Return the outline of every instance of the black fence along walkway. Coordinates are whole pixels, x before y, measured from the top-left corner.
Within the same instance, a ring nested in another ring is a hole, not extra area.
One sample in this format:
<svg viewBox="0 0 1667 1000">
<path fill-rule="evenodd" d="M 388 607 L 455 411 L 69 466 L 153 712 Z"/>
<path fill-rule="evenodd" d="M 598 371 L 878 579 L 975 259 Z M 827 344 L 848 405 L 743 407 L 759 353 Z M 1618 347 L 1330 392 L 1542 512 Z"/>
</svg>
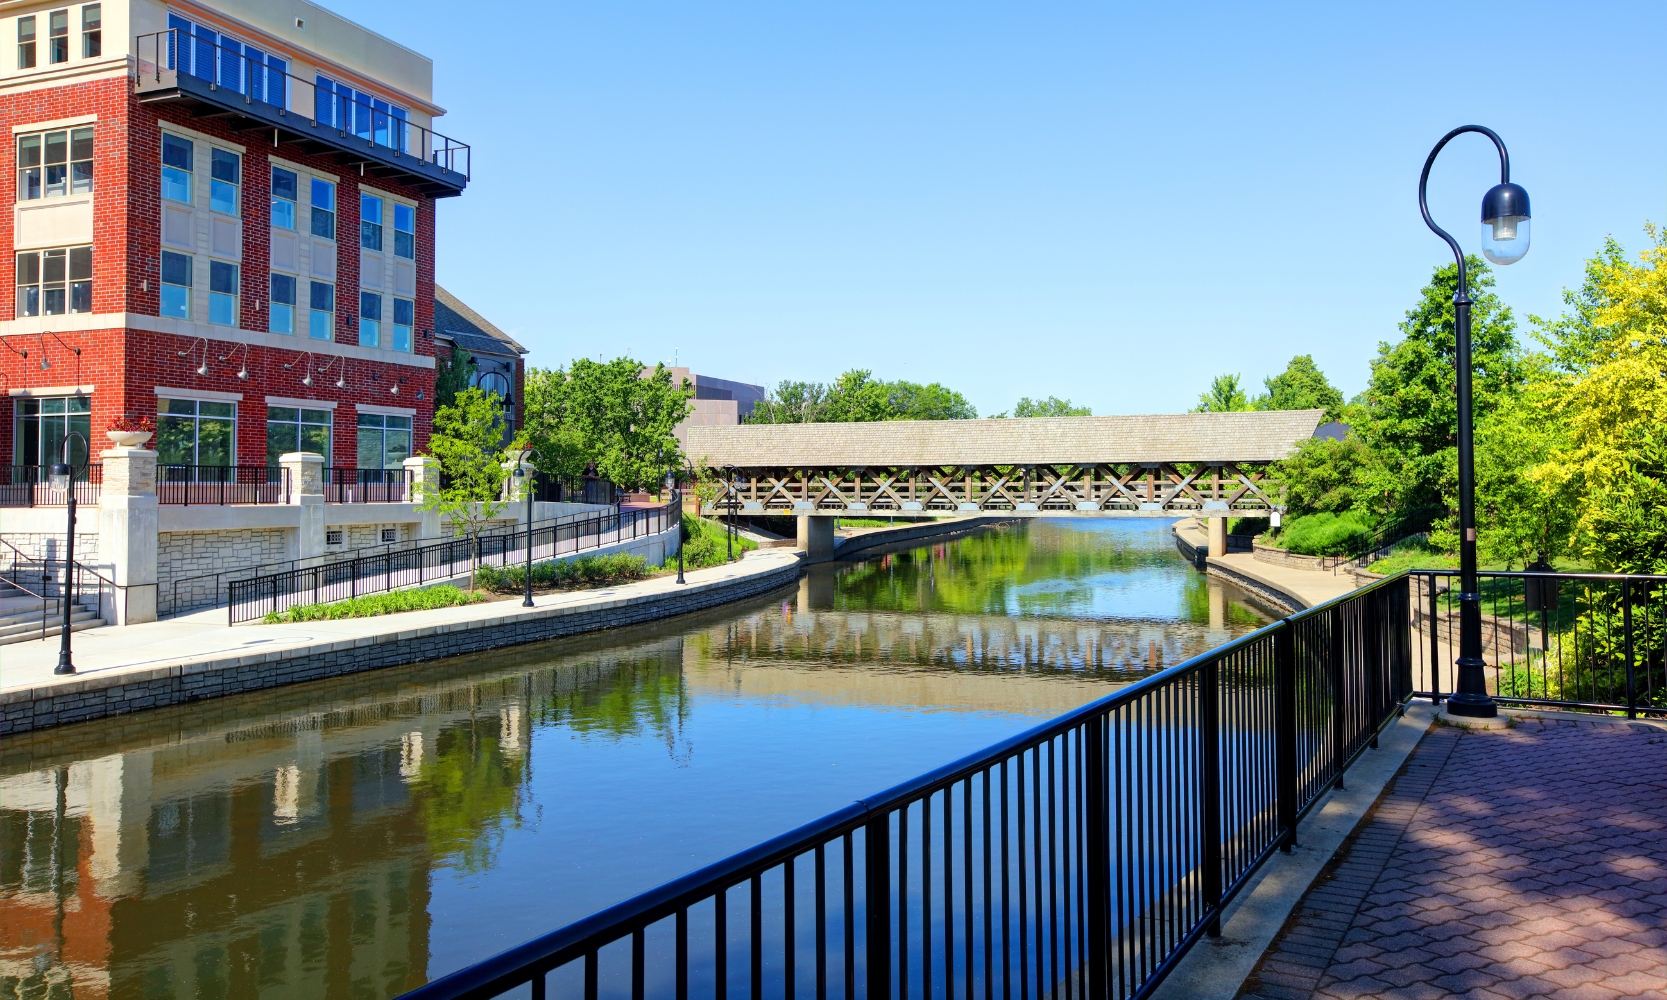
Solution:
<svg viewBox="0 0 1667 1000">
<path fill-rule="evenodd" d="M 330 563 L 230 581 L 226 584 L 229 623 L 233 625 L 298 606 L 336 601 L 464 576 L 480 565 L 511 566 L 527 559 L 528 531 L 524 527 L 513 531 L 452 540 L 415 548 L 372 553 Z M 531 528 L 532 558 L 536 561 L 584 552 L 665 532 L 679 522 L 676 503 L 657 507 L 578 514 Z"/>
<path fill-rule="evenodd" d="M 406 994 L 424 1000 L 516 995 L 632 998 L 785 998 L 1025 1000 L 1146 996 L 1201 936 L 1218 930 L 1223 908 L 1270 854 L 1292 844 L 1297 822 L 1400 710 L 1411 691 L 1408 582 L 1402 575 L 1281 621 L 998 744 Z"/>
</svg>

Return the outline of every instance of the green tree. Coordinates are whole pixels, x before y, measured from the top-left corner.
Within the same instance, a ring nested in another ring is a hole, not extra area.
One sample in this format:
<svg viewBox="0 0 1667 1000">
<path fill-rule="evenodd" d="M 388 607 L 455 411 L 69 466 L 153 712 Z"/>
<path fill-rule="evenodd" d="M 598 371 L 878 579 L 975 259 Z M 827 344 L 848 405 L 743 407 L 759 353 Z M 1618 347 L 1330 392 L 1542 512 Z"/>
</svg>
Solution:
<svg viewBox="0 0 1667 1000">
<path fill-rule="evenodd" d="M 1284 373 L 1264 379 L 1265 392 L 1253 401 L 1254 408 L 1260 410 L 1297 410 L 1320 409 L 1325 411 L 1324 420 L 1330 421 L 1340 419 L 1344 405 L 1344 396 L 1329 381 L 1310 355 L 1293 356 Z"/>
<path fill-rule="evenodd" d="M 1478 543 L 1483 559 L 1521 568 L 1540 558 L 1550 561 L 1563 555 L 1569 548 L 1578 517 L 1578 481 L 1567 464 L 1556 460 L 1567 444 L 1564 424 L 1554 412 L 1555 401 L 1546 382 L 1533 379 L 1522 393 L 1505 401 L 1480 422 L 1476 430 L 1475 470 L 1476 476 Z M 1445 498 L 1449 509 L 1457 509 L 1456 490 Z M 1456 535 L 1448 541 L 1449 549 L 1457 544 Z"/>
<path fill-rule="evenodd" d="M 1311 439 L 1301 442 L 1295 454 L 1271 468 L 1269 474 L 1272 484 L 1283 493 L 1287 514 L 1293 518 L 1320 513 L 1340 514 L 1356 510 L 1373 519 L 1385 511 L 1387 498 L 1377 495 L 1382 476 L 1378 457 L 1356 436 L 1341 439 Z"/>
<path fill-rule="evenodd" d="M 1611 325 L 1615 318 L 1612 314 L 1601 324 L 1599 316 L 1619 305 L 1614 296 L 1618 294 L 1625 295 L 1624 286 L 1637 276 L 1622 247 L 1613 237 L 1606 237 L 1603 248 L 1585 264 L 1583 284 L 1579 290 L 1564 289 L 1563 300 L 1569 311 L 1553 321 L 1530 315 L 1530 321 L 1535 326 L 1534 338 L 1547 348 L 1554 366 L 1562 372 L 1574 375 L 1584 374 L 1596 362 L 1604 346 L 1616 337 L 1618 330 Z M 1659 237 L 1653 228 L 1646 229 L 1659 246 Z"/>
<path fill-rule="evenodd" d="M 1250 401 L 1240 384 L 1241 380 L 1239 374 L 1222 374 L 1213 379 L 1209 390 L 1199 396 L 1198 403 L 1191 411 L 1195 413 L 1214 412 L 1242 412 L 1252 409 Z"/>
<path fill-rule="evenodd" d="M 1070 400 L 1052 396 L 1034 400 L 1028 397 L 1021 397 L 1012 410 L 1012 417 L 1017 418 L 1089 416 L 1093 414 L 1089 406 L 1076 406 Z M 1006 413 L 995 416 L 1005 417 Z"/>
<path fill-rule="evenodd" d="M 571 399 L 571 382 L 563 369 L 535 368 L 528 369 L 525 379 L 522 443 L 535 451 L 534 464 L 541 471 L 560 480 L 573 479 L 583 474 L 595 457 L 573 410 Z"/>
<path fill-rule="evenodd" d="M 821 422 L 826 404 L 827 387 L 821 383 L 789 380 L 782 380 L 774 392 L 755 405 L 746 422 L 760 424 Z"/>
<path fill-rule="evenodd" d="M 922 384 L 900 380 L 889 382 L 875 379 L 871 370 L 853 369 L 842 374 L 830 385 L 810 382 L 784 381 L 771 396 L 756 406 L 747 421 L 751 423 L 847 422 L 906 420 L 970 419 L 977 416 L 976 410 L 962 394 L 938 383 Z"/>
<path fill-rule="evenodd" d="M 504 455 L 501 446 L 504 431 L 503 404 L 498 396 L 473 387 L 458 392 L 452 405 L 436 408 L 429 448 L 444 473 L 442 486 L 423 486 L 419 491 L 418 508 L 435 512 L 450 520 L 456 533 L 477 541 L 482 530 L 503 511 Z M 474 590 L 474 577 L 471 571 L 470 590 Z"/>
<path fill-rule="evenodd" d="M 469 382 L 477 367 L 471 353 L 460 346 L 454 345 L 448 357 L 439 360 L 436 366 L 435 385 L 435 408 L 452 405 L 457 393 L 469 387 Z"/>
<path fill-rule="evenodd" d="M 639 362 L 625 356 L 605 363 L 574 359 L 566 375 L 564 418 L 572 423 L 601 476 L 626 489 L 657 488 L 667 471 L 681 466 L 681 450 L 672 429 L 691 412 L 692 389 L 687 385 L 673 386 L 671 370 L 660 363 L 650 372 Z"/>
</svg>

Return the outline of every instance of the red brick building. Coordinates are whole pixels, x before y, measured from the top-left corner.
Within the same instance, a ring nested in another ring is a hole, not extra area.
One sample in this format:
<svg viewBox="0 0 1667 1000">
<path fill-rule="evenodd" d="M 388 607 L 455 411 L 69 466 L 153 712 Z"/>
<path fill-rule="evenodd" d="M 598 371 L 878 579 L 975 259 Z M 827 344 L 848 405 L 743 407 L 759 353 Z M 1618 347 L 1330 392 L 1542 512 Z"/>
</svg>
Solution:
<svg viewBox="0 0 1667 1000">
<path fill-rule="evenodd" d="M 432 65 L 427 58 L 303 0 L 104 0 L 98 3 L 12 3 L 0 15 L 0 108 L 12 137 L 0 150 L 0 176 L 12 178 L 13 213 L 0 213 L 0 240 L 16 258 L 16 281 L 0 288 L 0 377 L 5 389 L 0 445 L 12 469 L 53 463 L 67 429 L 87 434 L 96 458 L 110 420 L 125 413 L 158 419 L 156 447 L 165 466 L 274 466 L 281 452 L 321 451 L 328 467 L 394 469 L 426 444 L 433 407 L 435 199 L 461 194 L 469 174 L 469 148 L 433 132 Z"/>
</svg>

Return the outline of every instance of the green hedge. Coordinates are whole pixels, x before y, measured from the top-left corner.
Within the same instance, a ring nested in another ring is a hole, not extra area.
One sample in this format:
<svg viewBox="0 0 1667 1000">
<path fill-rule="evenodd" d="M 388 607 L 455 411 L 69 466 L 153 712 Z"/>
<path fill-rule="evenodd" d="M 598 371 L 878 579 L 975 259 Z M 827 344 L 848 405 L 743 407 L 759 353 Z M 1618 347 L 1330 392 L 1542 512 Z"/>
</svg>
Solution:
<svg viewBox="0 0 1667 1000">
<path fill-rule="evenodd" d="M 484 595 L 466 592 L 448 585 L 438 586 L 363 596 L 333 603 L 298 606 L 287 611 L 270 613 L 264 617 L 264 623 L 273 624 L 367 617 L 417 610 L 427 610 L 471 604 L 486 600 Z"/>
<path fill-rule="evenodd" d="M 1339 515 L 1327 512 L 1312 514 L 1287 520 L 1278 531 L 1278 543 L 1292 553 L 1315 556 L 1345 554 L 1369 541 L 1374 529 L 1373 524 L 1364 516 L 1352 510 Z"/>
<path fill-rule="evenodd" d="M 650 571 L 643 556 L 624 553 L 603 555 L 587 555 L 565 560 L 536 562 L 532 568 L 534 586 L 538 588 L 600 586 L 643 579 Z M 512 565 L 507 567 L 481 566 L 476 573 L 477 584 L 486 589 L 503 593 L 512 593 L 524 590 L 526 574 L 524 565 Z"/>
<path fill-rule="evenodd" d="M 682 519 L 682 536 L 686 569 L 696 569 L 720 565 L 728 561 L 728 548 L 725 538 L 725 529 L 721 523 L 708 520 L 686 513 Z M 743 552 L 757 548 L 757 543 L 738 534 L 734 540 L 735 555 L 738 559 Z"/>
</svg>

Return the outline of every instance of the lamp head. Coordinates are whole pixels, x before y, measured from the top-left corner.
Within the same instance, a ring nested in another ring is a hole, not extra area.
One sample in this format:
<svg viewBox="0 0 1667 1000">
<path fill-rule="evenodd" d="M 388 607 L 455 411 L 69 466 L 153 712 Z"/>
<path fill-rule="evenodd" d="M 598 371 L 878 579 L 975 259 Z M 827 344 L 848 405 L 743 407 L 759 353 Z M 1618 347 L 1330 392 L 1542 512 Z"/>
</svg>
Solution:
<svg viewBox="0 0 1667 1000">
<path fill-rule="evenodd" d="M 1528 251 L 1530 242 L 1530 208 L 1528 194 L 1522 187 L 1513 183 L 1502 183 L 1491 188 L 1483 198 L 1481 213 L 1482 246 L 1484 254 L 1489 261 L 1499 265 L 1509 265 L 1523 258 Z"/>
<path fill-rule="evenodd" d="M 209 374 L 209 370 L 205 360 L 196 370 L 200 376 L 205 376 Z"/>
<path fill-rule="evenodd" d="M 56 491 L 63 492 L 69 489 L 71 478 L 71 469 L 65 461 L 59 461 L 51 466 L 49 473 L 49 482 L 52 489 Z"/>
</svg>

